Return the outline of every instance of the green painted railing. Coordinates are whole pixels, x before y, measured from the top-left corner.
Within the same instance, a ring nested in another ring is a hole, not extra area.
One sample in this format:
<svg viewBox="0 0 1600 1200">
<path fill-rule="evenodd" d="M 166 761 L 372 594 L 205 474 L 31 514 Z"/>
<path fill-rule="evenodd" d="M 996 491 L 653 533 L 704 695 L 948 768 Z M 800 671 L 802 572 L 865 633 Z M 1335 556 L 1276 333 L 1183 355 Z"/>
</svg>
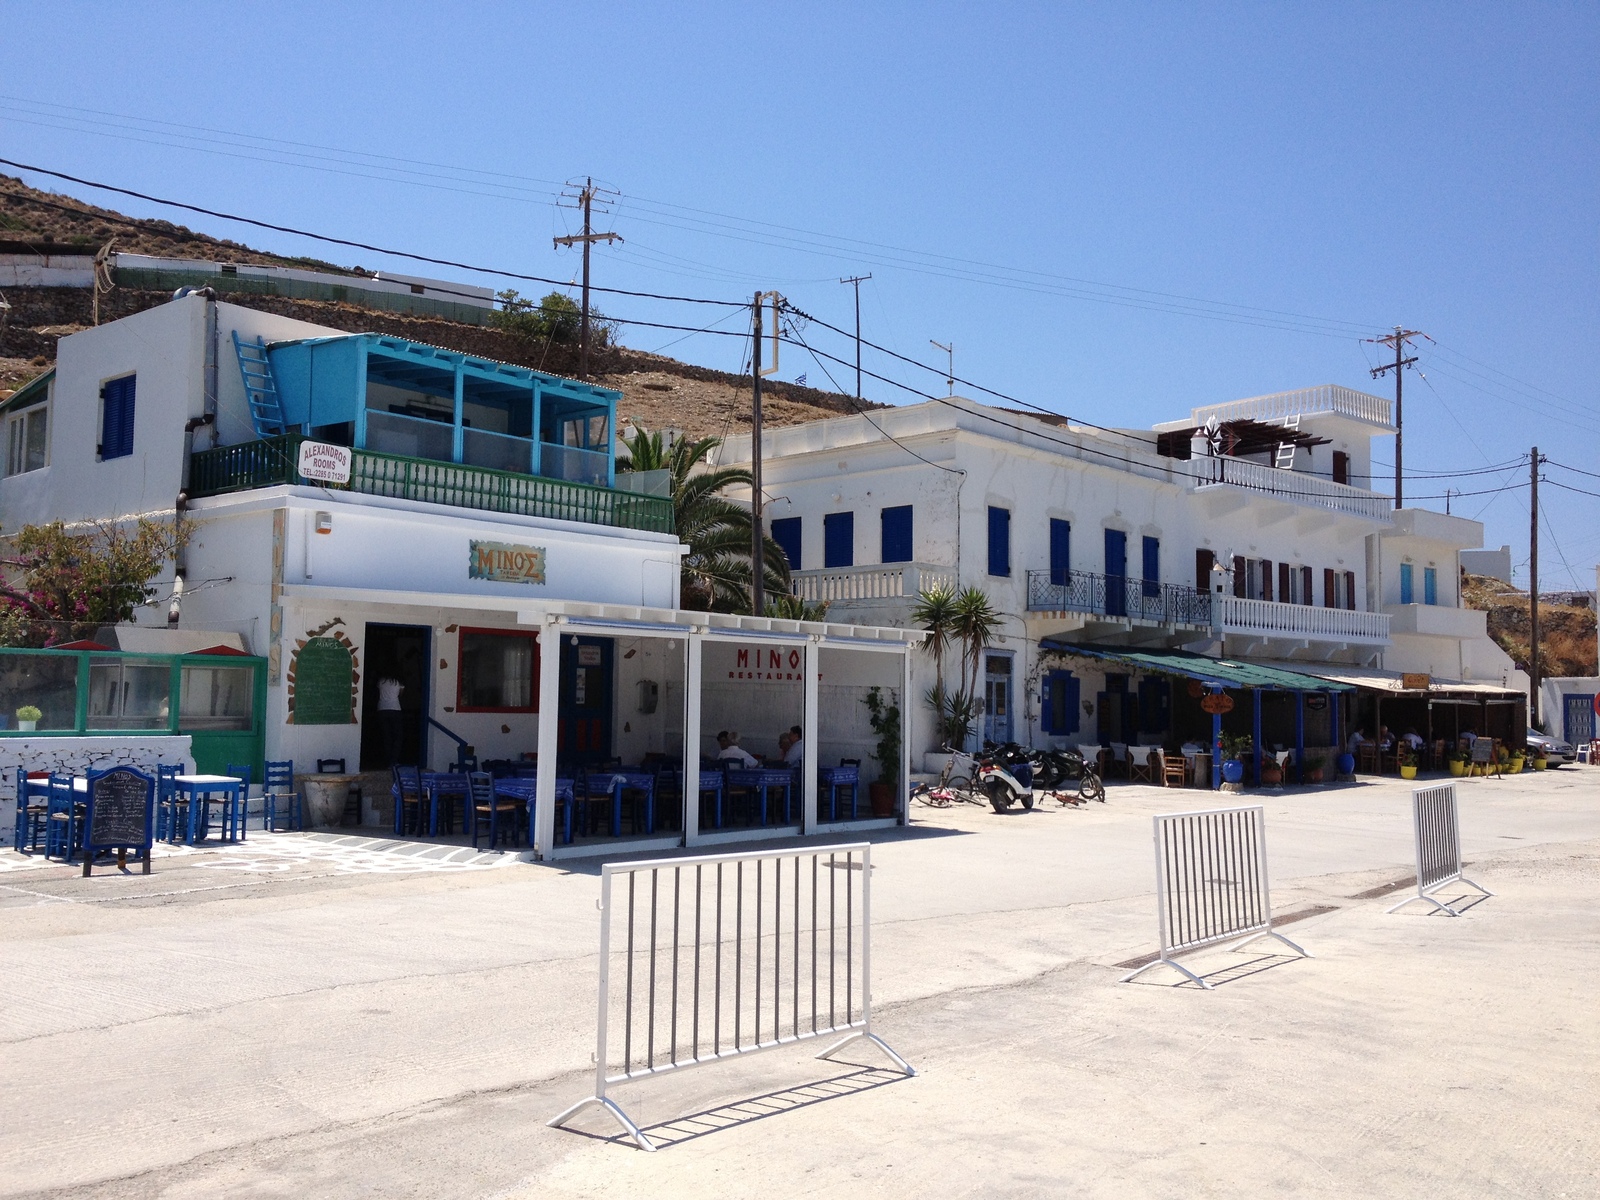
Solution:
<svg viewBox="0 0 1600 1200">
<path fill-rule="evenodd" d="M 673 508 L 671 500 L 585 484 L 464 465 L 352 449 L 351 479 L 347 485 L 316 485 L 381 496 L 509 514 L 568 520 L 661 533 L 673 533 Z M 189 495 L 199 497 L 304 482 L 298 473 L 300 435 L 288 435 L 196 452 L 191 457 Z"/>
</svg>

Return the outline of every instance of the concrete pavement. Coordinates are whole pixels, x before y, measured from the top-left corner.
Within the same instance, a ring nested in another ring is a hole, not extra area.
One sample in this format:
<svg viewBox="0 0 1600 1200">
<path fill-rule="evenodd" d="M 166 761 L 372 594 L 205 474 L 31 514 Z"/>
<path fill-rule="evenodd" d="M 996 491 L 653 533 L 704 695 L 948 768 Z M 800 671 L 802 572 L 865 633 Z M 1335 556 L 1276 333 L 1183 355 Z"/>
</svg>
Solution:
<svg viewBox="0 0 1600 1200">
<path fill-rule="evenodd" d="M 630 1086 L 625 1101 L 669 1148 L 646 1156 L 614 1143 L 603 1119 L 584 1119 L 593 1137 L 545 1129 L 542 1121 L 584 1092 L 593 1033 L 597 885 L 591 868 L 534 866 L 494 856 L 402 871 L 380 861 L 416 849 L 315 835 L 275 835 L 249 854 L 174 856 L 146 877 L 90 879 L 6 859 L 0 874 L 0 1194 L 445 1196 L 794 1191 L 816 1194 L 1421 1194 L 1446 1185 L 1461 1194 L 1594 1195 L 1597 1041 L 1589 999 L 1600 979 L 1594 903 L 1600 898 L 1600 770 L 1570 769 L 1524 779 L 1462 783 L 1463 842 L 1473 875 L 1499 894 L 1457 919 L 1381 913 L 1389 900 L 1352 898 L 1404 877 L 1411 858 L 1407 790 L 1395 782 L 1265 796 L 1277 911 L 1332 910 L 1290 926 L 1316 959 L 1213 952 L 1200 957 L 1227 982 L 1203 995 L 1160 970 L 1120 987 L 1114 964 L 1155 949 L 1149 814 L 1211 804 L 1206 793 L 1114 786 L 1106 806 L 998 817 L 979 809 L 919 810 L 915 827 L 875 841 L 875 999 L 879 1029 L 920 1071 L 902 1082 L 867 1053 L 853 1071 L 784 1051 Z"/>
</svg>

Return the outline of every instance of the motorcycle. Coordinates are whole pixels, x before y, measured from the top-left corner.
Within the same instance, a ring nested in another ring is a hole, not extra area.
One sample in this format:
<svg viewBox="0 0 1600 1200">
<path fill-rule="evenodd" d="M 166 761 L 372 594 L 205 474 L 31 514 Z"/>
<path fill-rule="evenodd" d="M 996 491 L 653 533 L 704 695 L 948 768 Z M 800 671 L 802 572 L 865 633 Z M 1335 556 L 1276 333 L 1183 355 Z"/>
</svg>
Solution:
<svg viewBox="0 0 1600 1200">
<path fill-rule="evenodd" d="M 1020 802 L 1024 810 L 1031 810 L 1034 804 L 1033 767 L 1029 752 L 1010 743 L 1002 745 L 987 744 L 978 761 L 977 785 L 987 796 L 995 813 L 1005 813 L 1012 804 Z"/>
<path fill-rule="evenodd" d="M 1054 795 L 1062 805 L 1085 805 L 1091 800 L 1105 801 L 1104 787 L 1094 767 L 1077 750 L 1058 750 L 1047 749 L 1034 752 L 1034 778 L 1038 787 Z M 1076 795 L 1070 795 L 1064 785 L 1077 782 Z"/>
</svg>

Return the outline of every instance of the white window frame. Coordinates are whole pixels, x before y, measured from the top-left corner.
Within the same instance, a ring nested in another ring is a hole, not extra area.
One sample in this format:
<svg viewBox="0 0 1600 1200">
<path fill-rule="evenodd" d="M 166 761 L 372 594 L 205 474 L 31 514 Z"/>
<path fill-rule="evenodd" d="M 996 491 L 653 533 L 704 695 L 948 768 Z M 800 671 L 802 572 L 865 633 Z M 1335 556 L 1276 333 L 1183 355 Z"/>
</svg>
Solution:
<svg viewBox="0 0 1600 1200">
<path fill-rule="evenodd" d="M 45 401 L 7 415 L 6 424 L 6 444 L 5 477 L 29 473 L 50 466 L 50 427 L 49 402 Z M 36 417 L 44 420 L 43 461 L 36 466 L 27 466 L 28 425 Z"/>
</svg>

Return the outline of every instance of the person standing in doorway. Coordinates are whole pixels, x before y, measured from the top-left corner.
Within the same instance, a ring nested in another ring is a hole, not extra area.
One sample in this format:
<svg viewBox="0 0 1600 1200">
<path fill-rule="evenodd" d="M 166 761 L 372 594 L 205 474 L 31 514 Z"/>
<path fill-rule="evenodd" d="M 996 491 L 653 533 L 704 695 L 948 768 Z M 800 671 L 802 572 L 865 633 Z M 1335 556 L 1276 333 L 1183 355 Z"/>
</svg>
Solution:
<svg viewBox="0 0 1600 1200">
<path fill-rule="evenodd" d="M 403 741 L 403 722 L 400 698 L 405 686 L 397 677 L 398 672 L 389 666 L 380 676 L 378 683 L 378 712 L 379 730 L 382 737 L 386 765 L 393 766 L 399 762 Z"/>
</svg>

